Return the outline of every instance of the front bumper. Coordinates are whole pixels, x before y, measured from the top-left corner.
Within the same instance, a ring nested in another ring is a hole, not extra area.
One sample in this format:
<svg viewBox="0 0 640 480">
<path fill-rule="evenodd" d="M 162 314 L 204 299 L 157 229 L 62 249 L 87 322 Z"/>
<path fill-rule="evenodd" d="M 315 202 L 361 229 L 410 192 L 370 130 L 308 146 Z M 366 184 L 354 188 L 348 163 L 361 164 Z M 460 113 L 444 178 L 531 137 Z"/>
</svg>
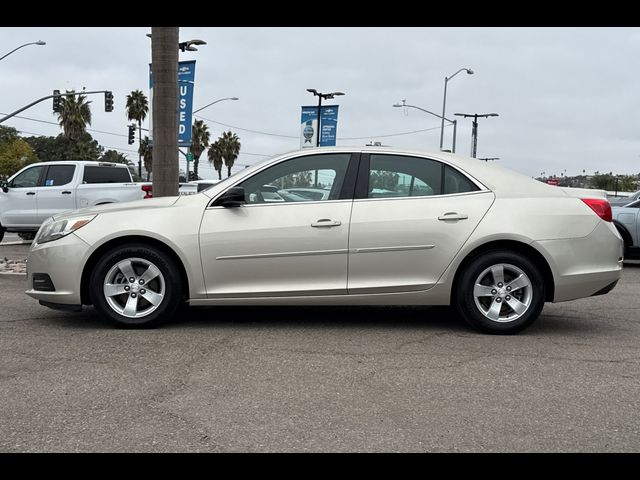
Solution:
<svg viewBox="0 0 640 480">
<path fill-rule="evenodd" d="M 30 289 L 24 293 L 45 303 L 67 305 L 81 305 L 81 285 L 82 271 L 89 254 L 89 245 L 73 233 L 60 239 L 42 244 L 33 245 L 28 257 L 27 268 L 27 282 Z M 56 290 L 50 291 L 34 290 L 33 273 L 40 273 L 47 274 Z"/>
<path fill-rule="evenodd" d="M 562 302 L 609 292 L 621 276 L 624 244 L 622 239 L 612 223 L 601 221 L 589 235 L 579 238 L 555 240 L 546 240 L 534 242 L 533 246 L 544 253 L 552 268 L 555 286 L 554 302 Z"/>
</svg>

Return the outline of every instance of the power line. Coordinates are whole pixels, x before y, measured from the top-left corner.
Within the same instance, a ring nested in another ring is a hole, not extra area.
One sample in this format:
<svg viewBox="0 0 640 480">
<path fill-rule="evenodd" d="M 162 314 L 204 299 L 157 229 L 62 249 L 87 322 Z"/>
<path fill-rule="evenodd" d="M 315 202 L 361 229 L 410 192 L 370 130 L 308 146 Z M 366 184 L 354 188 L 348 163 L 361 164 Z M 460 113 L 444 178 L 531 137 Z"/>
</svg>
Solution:
<svg viewBox="0 0 640 480">
<path fill-rule="evenodd" d="M 429 131 L 434 130 L 439 130 L 440 126 L 432 127 L 424 129 L 417 130 L 405 132 L 396 133 L 392 134 L 376 135 L 372 135 L 363 137 L 338 137 L 337 140 L 365 140 L 373 138 L 383 138 L 390 137 L 407 135 Z M 450 126 L 452 125 L 446 125 L 445 128 Z"/>
<path fill-rule="evenodd" d="M 135 153 L 137 154 L 138 152 L 134 150 L 123 149 L 119 147 L 108 146 L 104 145 L 99 145 L 102 147 L 106 150 L 115 150 L 120 152 Z M 23 133 L 36 136 L 47 136 L 45 135 L 40 133 L 32 132 L 21 130 L 20 133 Z"/>
<path fill-rule="evenodd" d="M 59 122 L 48 121 L 29 117 L 19 116 L 17 115 L 13 117 L 16 118 L 33 121 L 41 123 L 50 124 L 54 125 L 59 126 Z M 86 128 L 87 131 L 91 131 L 110 135 L 124 137 L 129 137 L 124 134 L 120 134 L 112 132 L 104 131 L 99 130 L 90 128 Z M 0 111 L 0 115 L 6 115 L 6 114 Z"/>
<path fill-rule="evenodd" d="M 425 132 L 428 131 L 441 129 L 439 125 L 438 127 L 433 127 L 411 131 L 379 135 L 371 135 L 360 137 L 338 137 L 337 140 L 364 140 L 372 138 L 382 138 L 407 135 Z M 227 127 L 258 134 L 286 138 L 298 139 L 300 137 L 281 134 L 261 131 L 240 127 L 209 119 L 198 115 L 193 115 L 199 118 L 206 121 Z M 449 127 L 452 125 L 447 125 L 444 127 Z"/>
<path fill-rule="evenodd" d="M 271 136 L 286 138 L 298 139 L 298 136 L 294 136 L 272 133 L 266 132 L 239 127 L 212 120 L 202 117 L 198 115 L 193 115 L 203 120 L 227 127 L 232 128 L 243 131 L 260 134 L 264 135 Z"/>
</svg>

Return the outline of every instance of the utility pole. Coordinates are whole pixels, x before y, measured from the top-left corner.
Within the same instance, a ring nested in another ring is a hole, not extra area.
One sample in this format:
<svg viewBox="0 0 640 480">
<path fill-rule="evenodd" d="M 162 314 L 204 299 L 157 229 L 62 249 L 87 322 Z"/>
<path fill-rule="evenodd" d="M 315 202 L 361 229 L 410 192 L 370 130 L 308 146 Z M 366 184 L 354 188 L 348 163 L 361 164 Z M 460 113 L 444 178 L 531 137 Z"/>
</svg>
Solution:
<svg viewBox="0 0 640 480">
<path fill-rule="evenodd" d="M 476 114 L 455 113 L 456 116 L 461 116 L 465 118 L 469 117 L 473 117 L 472 130 L 472 137 L 471 156 L 476 159 L 477 149 L 478 124 L 477 119 L 482 117 L 486 118 L 491 117 L 495 117 L 499 116 L 497 113 L 481 114 L 474 113 Z"/>
<path fill-rule="evenodd" d="M 170 196 L 178 196 L 179 178 L 177 153 L 178 149 L 178 61 L 179 27 L 152 27 L 151 41 L 152 51 L 152 68 L 154 83 L 154 89 L 152 110 L 153 114 L 153 197 Z"/>
</svg>

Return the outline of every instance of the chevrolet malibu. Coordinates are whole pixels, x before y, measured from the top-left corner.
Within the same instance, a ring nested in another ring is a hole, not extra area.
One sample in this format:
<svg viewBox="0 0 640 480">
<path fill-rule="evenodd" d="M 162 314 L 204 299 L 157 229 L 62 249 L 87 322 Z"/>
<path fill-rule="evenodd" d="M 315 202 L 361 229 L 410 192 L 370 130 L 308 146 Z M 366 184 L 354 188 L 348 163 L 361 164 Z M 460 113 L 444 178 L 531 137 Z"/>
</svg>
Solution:
<svg viewBox="0 0 640 480">
<path fill-rule="evenodd" d="M 551 187 L 503 167 L 452 154 L 376 148 L 328 148 L 293 152 L 256 164 L 204 191 L 191 196 L 163 197 L 83 209 L 49 218 L 39 229 L 28 258 L 28 294 L 47 307 L 77 311 L 90 304 L 103 316 L 120 326 L 139 327 L 156 325 L 172 317 L 183 302 L 195 306 L 234 305 L 454 305 L 469 325 L 488 333 L 514 333 L 528 327 L 539 315 L 545 302 L 559 302 L 608 293 L 621 278 L 623 241 L 611 221 L 611 208 L 603 191 Z M 274 189 L 311 188 L 329 190 L 329 194 L 318 201 L 298 194 L 280 202 L 269 202 L 267 193 Z"/>
</svg>

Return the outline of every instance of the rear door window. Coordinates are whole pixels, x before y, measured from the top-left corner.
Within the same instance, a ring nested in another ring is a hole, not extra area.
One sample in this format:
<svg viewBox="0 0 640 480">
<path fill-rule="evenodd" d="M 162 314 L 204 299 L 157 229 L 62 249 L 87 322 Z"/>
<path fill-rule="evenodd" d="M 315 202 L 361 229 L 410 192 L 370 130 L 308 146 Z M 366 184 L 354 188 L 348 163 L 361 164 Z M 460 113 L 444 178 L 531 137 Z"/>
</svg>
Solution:
<svg viewBox="0 0 640 480">
<path fill-rule="evenodd" d="M 127 183 L 131 182 L 131 177 L 128 169 L 115 167 L 101 166 L 85 166 L 83 180 L 82 184 L 113 183 Z"/>
</svg>

